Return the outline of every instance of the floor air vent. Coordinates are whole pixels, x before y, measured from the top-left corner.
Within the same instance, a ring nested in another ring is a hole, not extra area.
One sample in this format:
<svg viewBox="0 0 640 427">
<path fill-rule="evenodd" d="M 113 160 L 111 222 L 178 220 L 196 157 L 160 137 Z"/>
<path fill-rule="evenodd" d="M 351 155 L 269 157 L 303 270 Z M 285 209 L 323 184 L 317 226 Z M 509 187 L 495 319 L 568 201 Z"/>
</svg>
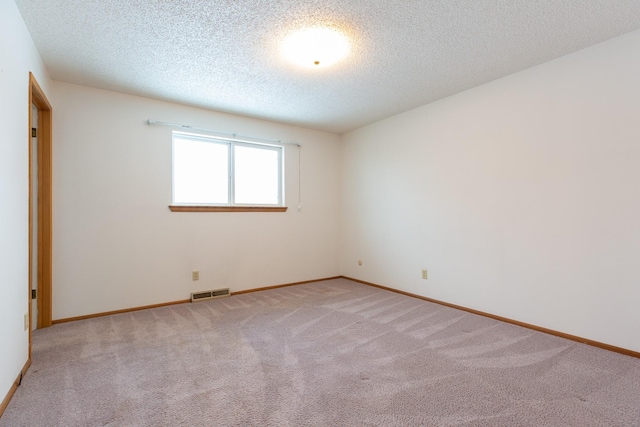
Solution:
<svg viewBox="0 0 640 427">
<path fill-rule="evenodd" d="M 195 302 L 200 301 L 213 299 L 222 297 L 226 297 L 230 296 L 229 288 L 223 288 L 225 289 L 220 289 L 208 291 L 197 292 L 191 293 L 191 302 Z"/>
</svg>

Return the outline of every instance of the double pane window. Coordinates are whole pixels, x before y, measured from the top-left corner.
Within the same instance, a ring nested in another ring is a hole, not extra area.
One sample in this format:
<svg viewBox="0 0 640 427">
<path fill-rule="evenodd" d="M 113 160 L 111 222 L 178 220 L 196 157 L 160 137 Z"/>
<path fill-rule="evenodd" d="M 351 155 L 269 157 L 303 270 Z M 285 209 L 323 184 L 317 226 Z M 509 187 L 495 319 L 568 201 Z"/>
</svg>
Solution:
<svg viewBox="0 0 640 427">
<path fill-rule="evenodd" d="M 283 148 L 279 146 L 258 144 L 183 133 L 173 132 L 173 205 L 229 206 L 283 206 L 282 172 L 283 166 Z"/>
</svg>

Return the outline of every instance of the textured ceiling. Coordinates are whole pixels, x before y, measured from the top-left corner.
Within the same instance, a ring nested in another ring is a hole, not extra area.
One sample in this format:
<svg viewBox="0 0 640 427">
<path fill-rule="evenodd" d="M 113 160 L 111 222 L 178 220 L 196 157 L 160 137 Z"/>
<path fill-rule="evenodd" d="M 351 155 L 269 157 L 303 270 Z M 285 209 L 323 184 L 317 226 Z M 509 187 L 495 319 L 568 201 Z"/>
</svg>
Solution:
<svg viewBox="0 0 640 427">
<path fill-rule="evenodd" d="M 640 0 L 234 0 L 15 0 L 53 79 L 341 133 L 450 95 L 640 28 Z M 352 54 L 334 68 L 302 69 L 290 65 L 279 56 L 278 42 L 290 32 L 304 26 L 322 24 L 339 29 L 352 37 Z"/>
</svg>

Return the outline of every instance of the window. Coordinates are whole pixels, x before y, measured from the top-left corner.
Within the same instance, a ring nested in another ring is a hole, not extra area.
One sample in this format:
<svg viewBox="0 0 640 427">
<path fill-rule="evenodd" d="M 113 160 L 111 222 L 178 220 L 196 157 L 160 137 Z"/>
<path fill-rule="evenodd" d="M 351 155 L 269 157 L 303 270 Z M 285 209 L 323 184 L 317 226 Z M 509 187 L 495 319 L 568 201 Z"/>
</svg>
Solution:
<svg viewBox="0 0 640 427">
<path fill-rule="evenodd" d="M 172 209 L 186 206 L 197 207 L 283 207 L 283 147 L 179 132 L 173 132 L 173 194 Z"/>
</svg>

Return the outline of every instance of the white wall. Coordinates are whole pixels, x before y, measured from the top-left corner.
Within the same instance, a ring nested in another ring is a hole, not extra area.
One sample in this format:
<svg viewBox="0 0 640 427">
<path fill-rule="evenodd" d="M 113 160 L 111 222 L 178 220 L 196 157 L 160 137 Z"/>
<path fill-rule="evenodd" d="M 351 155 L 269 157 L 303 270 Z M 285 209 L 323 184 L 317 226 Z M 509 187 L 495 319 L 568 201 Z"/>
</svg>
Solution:
<svg viewBox="0 0 640 427">
<path fill-rule="evenodd" d="M 21 16 L 13 0 L 0 0 L 0 128 L 2 132 L 0 139 L 0 343 L 0 403 L 3 399 L 28 359 L 28 333 L 23 326 L 23 315 L 28 312 L 28 294 L 30 286 L 28 282 L 28 176 L 29 172 L 28 153 L 29 142 L 28 103 L 29 71 L 33 72 L 45 93 L 49 94 L 49 77 L 27 31 Z"/>
<path fill-rule="evenodd" d="M 640 105 L 640 30 L 624 36 L 368 126 L 344 135 L 343 160 L 343 244 L 342 271 L 345 275 L 640 352 Z M 421 268 L 428 268 L 429 280 L 421 280 Z"/>
<path fill-rule="evenodd" d="M 58 82 L 53 82 L 53 96 L 56 107 L 54 121 L 53 318 L 57 319 L 185 299 L 194 291 L 226 287 L 234 291 L 339 275 L 339 136 L 332 134 L 173 104 L 149 99 Z M 171 213 L 168 208 L 171 198 L 171 128 L 146 125 L 149 118 L 161 121 L 176 122 L 226 132 L 302 143 L 302 176 L 303 210 L 298 212 L 298 153 L 296 146 L 287 146 L 285 153 L 286 203 L 290 209 L 285 213 Z M 200 282 L 191 282 L 191 270 L 200 270 Z"/>
</svg>

